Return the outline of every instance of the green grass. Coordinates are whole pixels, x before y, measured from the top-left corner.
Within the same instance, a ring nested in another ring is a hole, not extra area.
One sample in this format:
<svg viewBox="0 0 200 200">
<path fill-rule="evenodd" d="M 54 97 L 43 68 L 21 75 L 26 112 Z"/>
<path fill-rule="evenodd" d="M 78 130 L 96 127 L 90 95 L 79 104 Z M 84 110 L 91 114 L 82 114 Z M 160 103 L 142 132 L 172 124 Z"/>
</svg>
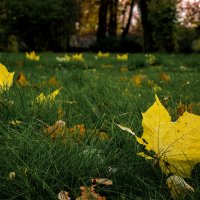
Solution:
<svg viewBox="0 0 200 200">
<path fill-rule="evenodd" d="M 178 54 L 171 55 L 155 54 L 156 61 L 153 66 L 148 63 L 144 54 L 129 55 L 128 61 L 118 61 L 115 54 L 111 54 L 109 58 L 95 58 L 96 54 L 89 53 L 84 55 L 85 62 L 71 62 L 63 63 L 56 61 L 56 56 L 61 56 L 65 54 L 46 53 L 40 54 L 41 58 L 39 62 L 27 60 L 23 53 L 14 54 L 0 53 L 0 62 L 8 67 L 10 72 L 15 70 L 14 82 L 10 90 L 0 95 L 0 199 L 38 200 L 47 199 L 57 199 L 57 194 L 62 190 L 68 191 L 73 199 L 80 195 L 80 186 L 85 184 L 90 177 L 108 178 L 113 180 L 113 185 L 103 189 L 107 194 L 107 199 L 123 200 L 136 199 L 148 200 L 153 199 L 159 200 L 170 199 L 170 194 L 165 183 L 167 178 L 156 165 L 136 155 L 141 148 L 132 136 L 118 128 L 116 123 L 132 128 L 138 135 L 142 134 L 142 121 L 141 112 L 145 112 L 154 102 L 154 97 L 156 93 L 175 121 L 179 115 L 177 109 L 181 102 L 186 106 L 191 105 L 193 114 L 200 115 L 200 60 L 198 54 L 186 55 Z M 81 139 L 78 134 L 71 135 L 67 132 L 65 143 L 60 137 L 54 141 L 42 132 L 45 126 L 54 124 L 59 119 L 58 108 L 62 108 L 65 113 L 62 118 L 68 128 L 78 124 L 85 124 L 86 132 Z M 48 94 L 59 88 L 61 87 L 60 93 L 56 98 L 55 102 L 40 105 L 35 102 L 36 97 L 42 92 Z M 199 199 L 200 193 L 199 177 L 195 176 L 188 180 L 191 185 L 195 187 L 195 193 L 190 195 L 190 199 Z M 20 72 L 24 73 L 30 84 L 26 87 L 19 87 L 15 81 Z M 48 80 L 54 75 L 58 81 L 60 86 L 48 85 Z M 109 139 L 101 140 L 97 134 L 100 130 L 108 134 Z M 133 77 L 139 75 L 141 82 L 138 86 L 134 84 Z M 14 127 L 9 122 L 13 120 L 19 120 L 23 123 Z M 161 76 L 163 72 L 171 77 L 169 81 L 162 80 Z M 9 178 L 9 172 L 16 172 L 16 178 Z M 123 72 L 122 68 L 129 68 Z"/>
</svg>

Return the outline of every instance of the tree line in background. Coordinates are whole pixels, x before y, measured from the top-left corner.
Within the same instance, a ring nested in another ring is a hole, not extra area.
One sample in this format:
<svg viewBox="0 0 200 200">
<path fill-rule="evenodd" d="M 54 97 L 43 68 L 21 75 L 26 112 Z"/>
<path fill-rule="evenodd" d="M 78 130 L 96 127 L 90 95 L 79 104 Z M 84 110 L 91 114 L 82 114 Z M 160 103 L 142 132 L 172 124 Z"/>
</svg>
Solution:
<svg viewBox="0 0 200 200">
<path fill-rule="evenodd" d="M 180 52 L 200 51 L 200 1 L 188 2 L 181 0 L 87 0 L 45 0 L 41 1 L 37 0 L 1 0 L 0 5 L 0 51 L 26 51 L 30 50 L 43 51 L 55 51 L 59 52 L 73 50 L 91 50 L 135 52 L 143 51 L 148 52 L 156 51 L 163 52 Z"/>
</svg>

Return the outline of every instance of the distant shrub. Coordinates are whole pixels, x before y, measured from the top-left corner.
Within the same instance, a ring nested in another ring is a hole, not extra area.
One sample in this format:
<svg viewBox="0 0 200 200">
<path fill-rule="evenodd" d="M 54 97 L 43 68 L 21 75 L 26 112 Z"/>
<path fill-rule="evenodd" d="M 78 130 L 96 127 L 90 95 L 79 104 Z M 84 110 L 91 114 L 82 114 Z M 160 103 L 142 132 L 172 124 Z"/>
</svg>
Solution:
<svg viewBox="0 0 200 200">
<path fill-rule="evenodd" d="M 7 49 L 8 52 L 18 52 L 19 50 L 19 45 L 17 39 L 18 38 L 14 35 L 10 35 L 8 38 L 8 42 Z"/>
<path fill-rule="evenodd" d="M 69 44 L 69 39 L 71 35 L 75 32 L 75 22 L 78 20 L 79 6 L 76 1 L 72 0 L 45 0 L 41 1 L 29 0 L 6 0 L 5 5 L 6 14 L 7 30 L 8 35 L 15 35 L 19 40 L 24 42 L 29 48 L 29 50 L 35 50 L 40 51 L 47 50 L 62 51 L 66 50 Z"/>
<path fill-rule="evenodd" d="M 176 29 L 176 33 L 178 46 L 178 50 L 181 52 L 190 52 L 194 49 L 192 49 L 192 44 L 193 42 L 196 38 L 197 34 L 194 28 L 188 28 L 183 26 L 177 25 Z"/>
<path fill-rule="evenodd" d="M 129 36 L 125 39 L 121 40 L 121 38 L 119 37 L 108 37 L 100 42 L 96 42 L 91 45 L 90 48 L 93 51 L 113 52 L 141 52 L 142 50 L 142 40 L 140 36 Z"/>
<path fill-rule="evenodd" d="M 200 39 L 196 39 L 198 40 L 194 40 L 192 44 L 192 50 L 195 52 L 200 52 Z"/>
</svg>

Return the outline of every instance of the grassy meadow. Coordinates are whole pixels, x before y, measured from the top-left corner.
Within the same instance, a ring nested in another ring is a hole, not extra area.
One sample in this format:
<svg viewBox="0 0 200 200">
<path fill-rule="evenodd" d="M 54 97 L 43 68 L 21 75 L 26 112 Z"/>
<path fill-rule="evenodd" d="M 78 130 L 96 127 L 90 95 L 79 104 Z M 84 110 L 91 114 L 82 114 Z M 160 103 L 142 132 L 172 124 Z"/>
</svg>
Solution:
<svg viewBox="0 0 200 200">
<path fill-rule="evenodd" d="M 27 60 L 25 53 L 0 53 L 0 63 L 6 66 L 9 72 L 15 72 L 12 88 L 0 94 L 0 199 L 5 200 L 17 199 L 22 200 L 37 200 L 58 199 L 57 195 L 62 190 L 68 191 L 72 200 L 81 195 L 80 186 L 85 185 L 90 178 L 107 178 L 113 181 L 112 185 L 97 188 L 98 192 L 105 193 L 106 199 L 125 200 L 148 200 L 152 199 L 160 200 L 171 199 L 166 183 L 167 178 L 156 164 L 137 155 L 143 147 L 137 143 L 132 135 L 118 128 L 117 124 L 131 128 L 138 136 L 142 136 L 142 114 L 154 103 L 156 93 L 174 121 L 186 110 L 200 116 L 200 60 L 199 54 L 156 54 L 152 55 L 138 54 L 129 54 L 127 59 L 117 59 L 117 54 L 111 54 L 107 57 L 101 57 L 94 53 L 83 53 L 83 60 L 60 61 L 55 57 L 61 57 L 65 54 L 49 53 L 40 53 L 40 61 Z M 197 173 L 187 182 L 195 188 L 195 192 L 189 195 L 189 199 L 200 199 L 200 178 Z M 65 133 L 52 135 L 46 128 L 55 124 L 59 120 L 65 121 Z M 42 93 L 46 96 L 60 88 L 60 90 L 54 101 L 37 102 L 37 97 Z M 27 81 L 25 85 L 20 85 L 17 81 L 20 73 L 23 73 Z"/>
</svg>

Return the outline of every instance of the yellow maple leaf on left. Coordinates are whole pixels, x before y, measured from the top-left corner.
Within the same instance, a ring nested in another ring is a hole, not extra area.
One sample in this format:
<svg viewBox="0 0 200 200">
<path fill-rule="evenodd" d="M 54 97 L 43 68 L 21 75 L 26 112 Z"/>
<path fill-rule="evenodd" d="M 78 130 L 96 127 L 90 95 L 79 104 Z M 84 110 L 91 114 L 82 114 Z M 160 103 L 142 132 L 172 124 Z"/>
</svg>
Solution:
<svg viewBox="0 0 200 200">
<path fill-rule="evenodd" d="M 195 165 L 200 162 L 200 136 L 199 132 L 200 126 L 200 116 L 185 112 L 180 116 L 176 122 L 172 122 L 169 114 L 156 95 L 156 100 L 152 106 L 144 113 L 142 113 L 143 119 L 142 121 L 143 131 L 142 139 L 149 143 L 146 145 L 148 149 L 154 151 L 159 161 L 159 164 L 163 172 L 168 175 L 168 174 L 172 173 L 179 176 L 183 178 L 187 178 L 191 176 L 191 172 Z"/>
<path fill-rule="evenodd" d="M 13 84 L 13 80 L 14 74 L 16 72 L 10 72 L 12 73 L 8 72 L 8 71 L 6 67 L 5 65 L 4 67 L 4 65 L 0 63 L 0 92 L 3 91 L 8 90 L 11 86 Z"/>
</svg>

